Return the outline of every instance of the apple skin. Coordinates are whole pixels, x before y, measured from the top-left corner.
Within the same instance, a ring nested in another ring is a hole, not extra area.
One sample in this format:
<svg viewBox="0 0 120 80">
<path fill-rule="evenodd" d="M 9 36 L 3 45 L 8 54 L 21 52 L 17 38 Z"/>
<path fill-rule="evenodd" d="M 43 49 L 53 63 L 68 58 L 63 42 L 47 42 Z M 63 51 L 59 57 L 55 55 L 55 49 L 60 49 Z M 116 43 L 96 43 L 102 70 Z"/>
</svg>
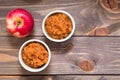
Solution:
<svg viewBox="0 0 120 80">
<path fill-rule="evenodd" d="M 6 19 L 6 26 L 9 33 L 13 36 L 19 38 L 23 38 L 29 35 L 33 29 L 34 25 L 34 20 L 32 16 L 27 10 L 21 8 L 17 8 L 15 9 L 10 11 L 7 16 Z"/>
</svg>

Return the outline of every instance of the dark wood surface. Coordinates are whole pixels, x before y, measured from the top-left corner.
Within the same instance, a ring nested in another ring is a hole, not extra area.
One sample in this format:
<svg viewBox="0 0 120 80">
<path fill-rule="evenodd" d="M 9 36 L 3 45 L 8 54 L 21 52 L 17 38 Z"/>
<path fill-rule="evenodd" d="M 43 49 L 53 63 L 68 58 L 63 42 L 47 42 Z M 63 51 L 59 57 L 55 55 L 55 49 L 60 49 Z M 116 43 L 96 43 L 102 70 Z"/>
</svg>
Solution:
<svg viewBox="0 0 120 80">
<path fill-rule="evenodd" d="M 10 0 L 8 3 L 8 0 L 0 0 L 0 21 L 1 27 L 0 32 L 0 36 L 8 36 L 8 34 L 5 27 L 6 26 L 5 22 L 6 16 L 10 10 L 17 8 L 24 8 L 28 10 L 32 15 L 33 16 L 35 21 L 35 25 L 33 33 L 32 32 L 31 36 L 39 36 L 43 35 L 42 32 L 41 27 L 43 18 L 51 11 L 56 10 L 64 10 L 70 13 L 73 17 L 75 19 L 76 27 L 75 35 L 78 36 L 86 36 L 87 33 L 91 30 L 96 27 L 107 27 L 109 30 L 109 35 L 107 36 L 119 36 L 120 34 L 120 11 L 119 7 L 117 10 L 111 12 L 104 9 L 102 7 L 99 0 L 65 0 L 58 0 L 56 1 L 52 0 L 46 1 L 48 0 L 33 0 L 35 1 L 27 0 L 18 0 L 20 1 Z M 120 8 L 120 0 L 118 0 L 118 4 Z"/>
<path fill-rule="evenodd" d="M 91 80 L 89 79 L 94 80 L 120 80 L 120 76 L 80 76 L 76 75 L 66 76 L 67 75 L 61 76 L 56 76 L 58 75 L 54 76 L 0 76 L 0 80 Z"/>
<path fill-rule="evenodd" d="M 101 6 L 99 0 L 47 0 L 0 0 L 0 77 L 1 75 L 0 80 L 6 80 L 9 78 L 13 80 L 27 80 L 30 78 L 31 80 L 34 78 L 37 79 L 42 78 L 35 75 L 57 75 L 50 79 L 44 79 L 47 80 L 59 80 L 58 77 L 63 79 L 60 80 L 89 80 L 89 77 L 93 79 L 94 80 L 119 80 L 120 78 L 119 76 L 98 76 L 95 74 L 106 74 L 104 75 L 111 74 L 115 74 L 119 75 L 120 73 L 120 20 L 120 0 L 118 0 L 118 9 L 114 11 L 108 11 Z M 23 69 L 19 63 L 18 58 L 18 51 L 20 47 L 25 41 L 29 40 L 30 39 L 38 39 L 42 40 L 47 43 L 50 48 L 52 52 L 52 57 L 51 61 L 49 65 L 44 71 L 36 73 L 31 73 Z M 59 10 L 58 9 L 67 11 L 68 12 L 74 17 L 76 25 L 76 29 L 74 34 L 71 39 L 65 42 L 61 43 L 55 43 L 50 41 L 43 35 L 41 26 L 43 18 L 51 11 L 55 10 Z M 9 34 L 6 29 L 6 16 L 8 12 L 15 8 L 23 8 L 29 11 L 32 15 L 34 17 L 35 23 L 34 29 L 30 36 L 27 37 L 22 39 L 15 38 L 9 35 Z M 100 37 L 101 36 L 93 37 L 89 37 L 86 35 L 88 32 L 96 27 L 104 27 L 104 26 L 108 28 L 109 32 L 108 36 Z M 85 71 L 81 69 L 82 68 L 77 65 L 78 61 L 85 61 L 83 60 L 92 61 L 94 68 L 92 71 Z M 60 74 L 62 75 L 65 74 L 75 74 L 74 78 L 76 79 L 68 79 L 72 77 L 68 76 L 63 78 L 62 76 L 55 77 Z M 81 76 L 75 75 L 77 74 L 92 74 L 88 77 L 89 76 Z M 24 75 L 31 75 L 34 77 L 27 76 L 27 77 Z M 23 79 L 21 79 L 21 75 L 23 75 Z"/>
</svg>

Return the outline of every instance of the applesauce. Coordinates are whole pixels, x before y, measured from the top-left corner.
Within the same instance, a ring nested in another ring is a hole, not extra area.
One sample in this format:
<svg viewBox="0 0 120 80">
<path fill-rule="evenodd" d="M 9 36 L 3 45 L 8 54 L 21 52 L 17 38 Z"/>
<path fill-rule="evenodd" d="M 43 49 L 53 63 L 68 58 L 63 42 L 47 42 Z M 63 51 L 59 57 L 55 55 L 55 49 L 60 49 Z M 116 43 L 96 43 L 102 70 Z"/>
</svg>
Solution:
<svg viewBox="0 0 120 80">
<path fill-rule="evenodd" d="M 72 31 L 72 22 L 70 18 L 68 18 L 70 17 L 63 13 L 56 13 L 51 15 L 46 19 L 45 24 L 45 29 L 48 35 L 53 38 L 56 39 L 62 39 L 67 37 Z"/>
<path fill-rule="evenodd" d="M 22 53 L 22 58 L 26 65 L 28 65 L 30 67 L 34 68 L 38 68 L 46 64 L 48 60 L 48 52 L 46 48 L 41 44 L 37 42 L 32 42 L 28 44 L 23 48 Z"/>
</svg>

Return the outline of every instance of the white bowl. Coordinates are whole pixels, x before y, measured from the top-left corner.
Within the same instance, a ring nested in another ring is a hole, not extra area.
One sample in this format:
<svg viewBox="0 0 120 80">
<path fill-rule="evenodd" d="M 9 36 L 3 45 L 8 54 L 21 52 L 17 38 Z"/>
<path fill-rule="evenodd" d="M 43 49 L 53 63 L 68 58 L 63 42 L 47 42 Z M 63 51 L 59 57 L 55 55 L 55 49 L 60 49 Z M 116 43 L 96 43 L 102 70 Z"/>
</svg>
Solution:
<svg viewBox="0 0 120 80">
<path fill-rule="evenodd" d="M 50 62 L 51 57 L 51 53 L 49 47 L 48 48 L 47 44 L 40 40 L 36 39 L 33 39 L 29 40 L 24 43 L 23 44 L 20 48 L 19 51 L 19 59 L 20 63 L 24 69 L 25 69 L 31 72 L 39 72 L 43 70 L 47 67 Z M 39 68 L 32 68 L 25 64 L 22 58 L 22 51 L 25 46 L 31 42 L 36 42 L 40 43 L 44 45 L 48 51 L 48 56 L 49 54 L 48 58 L 48 62 L 43 66 Z"/>
<path fill-rule="evenodd" d="M 56 42 L 63 42 L 69 39 L 69 37 L 70 39 L 73 34 L 75 30 L 75 22 L 73 18 L 68 12 L 61 10 L 56 10 L 54 11 L 53 11 L 46 15 L 44 19 L 43 18 L 42 26 L 42 30 L 45 36 L 50 40 Z M 71 19 L 72 23 L 72 30 L 70 34 L 65 38 L 61 39 L 55 39 L 49 36 L 46 31 L 45 28 L 45 22 L 47 18 L 53 14 L 55 14 L 56 13 L 61 13 L 65 14 Z"/>
</svg>

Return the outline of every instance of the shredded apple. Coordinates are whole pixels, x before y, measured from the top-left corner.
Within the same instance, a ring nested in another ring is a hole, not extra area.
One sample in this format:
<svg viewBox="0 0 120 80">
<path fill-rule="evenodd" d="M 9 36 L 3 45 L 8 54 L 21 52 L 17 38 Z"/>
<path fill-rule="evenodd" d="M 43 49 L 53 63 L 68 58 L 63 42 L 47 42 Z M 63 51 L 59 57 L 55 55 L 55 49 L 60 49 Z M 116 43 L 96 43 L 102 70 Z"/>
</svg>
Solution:
<svg viewBox="0 0 120 80">
<path fill-rule="evenodd" d="M 33 68 L 38 68 L 42 66 L 47 63 L 48 59 L 48 52 L 45 47 L 41 44 L 37 42 L 32 42 L 30 43 L 23 48 L 22 55 L 23 60 L 26 64 L 27 65 Z"/>
<path fill-rule="evenodd" d="M 61 13 L 58 13 L 54 14 L 50 16 L 46 19 L 45 26 L 45 28 L 49 36 L 55 39 L 62 39 L 66 37 L 71 33 L 72 29 L 72 24 L 71 19 L 65 14 Z"/>
</svg>

